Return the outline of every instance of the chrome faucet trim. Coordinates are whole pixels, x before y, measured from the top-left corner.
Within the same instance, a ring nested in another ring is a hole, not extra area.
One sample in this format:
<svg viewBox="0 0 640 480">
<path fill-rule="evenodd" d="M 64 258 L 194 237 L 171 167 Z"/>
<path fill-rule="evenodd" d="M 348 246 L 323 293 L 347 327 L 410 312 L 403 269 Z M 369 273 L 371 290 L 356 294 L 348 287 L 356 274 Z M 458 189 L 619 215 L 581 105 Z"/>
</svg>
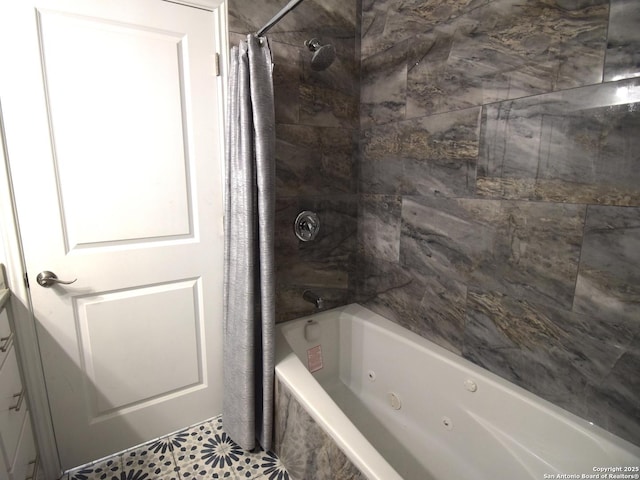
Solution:
<svg viewBox="0 0 640 480">
<path fill-rule="evenodd" d="M 308 302 L 312 303 L 317 307 L 315 308 L 319 309 L 323 308 L 324 300 L 316 294 L 313 292 L 309 290 L 305 290 L 303 293 L 303 299 Z"/>
</svg>

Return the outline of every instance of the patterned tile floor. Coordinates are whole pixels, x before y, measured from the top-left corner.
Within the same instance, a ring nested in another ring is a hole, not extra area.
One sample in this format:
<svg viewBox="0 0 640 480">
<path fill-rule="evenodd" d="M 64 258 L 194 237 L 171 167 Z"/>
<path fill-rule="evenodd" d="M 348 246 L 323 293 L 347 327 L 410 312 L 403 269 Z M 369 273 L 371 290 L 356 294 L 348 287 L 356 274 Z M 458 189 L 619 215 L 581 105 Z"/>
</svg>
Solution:
<svg viewBox="0 0 640 480">
<path fill-rule="evenodd" d="M 244 451 L 230 439 L 223 429 L 221 415 L 203 423 L 93 463 L 79 467 L 66 473 L 60 480 L 168 480 L 191 479 L 224 479 L 237 480 L 246 479 L 277 480 L 290 480 L 285 468 L 274 453 L 262 450 L 255 452 Z"/>
</svg>

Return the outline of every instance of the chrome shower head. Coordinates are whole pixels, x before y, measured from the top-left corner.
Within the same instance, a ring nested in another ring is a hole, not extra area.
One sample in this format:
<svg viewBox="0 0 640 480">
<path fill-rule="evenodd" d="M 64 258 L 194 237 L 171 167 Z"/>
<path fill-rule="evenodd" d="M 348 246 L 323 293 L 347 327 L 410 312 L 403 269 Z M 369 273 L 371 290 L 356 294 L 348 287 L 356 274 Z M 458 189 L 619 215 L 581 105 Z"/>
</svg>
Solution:
<svg viewBox="0 0 640 480">
<path fill-rule="evenodd" d="M 311 66 L 312 70 L 319 71 L 325 70 L 327 68 L 332 64 L 336 56 L 336 52 L 333 45 L 329 44 L 322 46 L 317 39 L 314 38 L 303 43 L 310 51 L 314 52 L 311 62 Z"/>
</svg>

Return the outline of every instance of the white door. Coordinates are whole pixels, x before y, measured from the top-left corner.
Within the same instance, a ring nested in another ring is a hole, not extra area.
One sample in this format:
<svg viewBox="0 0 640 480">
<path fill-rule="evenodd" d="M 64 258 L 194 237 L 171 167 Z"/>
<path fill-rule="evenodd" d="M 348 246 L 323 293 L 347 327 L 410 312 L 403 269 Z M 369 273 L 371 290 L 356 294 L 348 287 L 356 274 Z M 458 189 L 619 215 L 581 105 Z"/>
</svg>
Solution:
<svg viewBox="0 0 640 480">
<path fill-rule="evenodd" d="M 215 30 L 213 13 L 157 0 L 1 0 L 2 56 L 0 82 L 8 153 L 48 395 L 61 462 L 65 470 L 221 413 L 221 368 L 223 222 L 218 81 L 214 74 Z M 52 271 L 62 280 L 78 280 L 69 285 L 39 286 L 35 278 L 42 271 Z"/>
</svg>

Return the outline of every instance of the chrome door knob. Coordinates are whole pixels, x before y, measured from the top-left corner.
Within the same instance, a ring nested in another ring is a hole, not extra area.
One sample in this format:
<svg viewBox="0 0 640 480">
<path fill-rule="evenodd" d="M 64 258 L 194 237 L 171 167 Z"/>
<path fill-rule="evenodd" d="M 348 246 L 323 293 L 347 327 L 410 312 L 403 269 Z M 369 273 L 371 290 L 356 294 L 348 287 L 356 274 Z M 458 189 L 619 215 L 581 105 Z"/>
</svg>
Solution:
<svg viewBox="0 0 640 480">
<path fill-rule="evenodd" d="M 66 285 L 71 284 L 77 281 L 77 278 L 71 281 L 65 281 L 58 279 L 57 275 L 50 271 L 43 271 L 37 275 L 36 280 L 39 285 L 43 287 L 48 288 L 55 284 L 61 284 Z"/>
</svg>

